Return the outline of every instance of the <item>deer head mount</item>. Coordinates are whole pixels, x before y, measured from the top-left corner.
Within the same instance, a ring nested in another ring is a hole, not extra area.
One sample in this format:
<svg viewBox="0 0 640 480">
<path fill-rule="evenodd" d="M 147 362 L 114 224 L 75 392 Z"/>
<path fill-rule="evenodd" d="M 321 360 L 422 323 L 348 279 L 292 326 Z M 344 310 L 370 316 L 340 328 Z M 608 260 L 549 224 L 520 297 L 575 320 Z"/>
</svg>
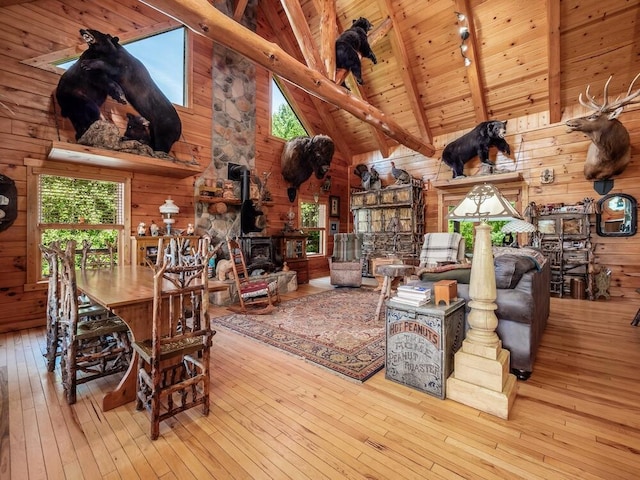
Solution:
<svg viewBox="0 0 640 480">
<path fill-rule="evenodd" d="M 584 175 L 587 180 L 605 180 L 622 173 L 630 161 L 630 137 L 625 127 L 617 119 L 626 105 L 640 103 L 640 89 L 632 93 L 633 86 L 640 76 L 640 72 L 632 81 L 624 98 L 617 97 L 611 104 L 608 98 L 608 91 L 611 75 L 604 86 L 603 104 L 598 104 L 595 97 L 590 94 L 590 86 L 587 86 L 585 94 L 586 102 L 581 93 L 579 97 L 580 104 L 593 111 L 589 115 L 569 120 L 565 123 L 569 128 L 569 132 L 576 131 L 582 132 L 593 141 L 589 147 L 584 168 Z"/>
</svg>

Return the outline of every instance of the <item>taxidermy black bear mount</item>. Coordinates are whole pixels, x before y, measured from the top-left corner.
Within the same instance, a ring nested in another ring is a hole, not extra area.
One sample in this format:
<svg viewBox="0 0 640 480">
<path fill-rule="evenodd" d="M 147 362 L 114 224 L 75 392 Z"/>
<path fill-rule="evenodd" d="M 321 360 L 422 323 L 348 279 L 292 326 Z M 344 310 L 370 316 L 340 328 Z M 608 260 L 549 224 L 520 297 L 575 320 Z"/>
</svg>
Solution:
<svg viewBox="0 0 640 480">
<path fill-rule="evenodd" d="M 506 155 L 511 155 L 510 147 L 504 139 L 506 132 L 506 125 L 507 121 L 486 121 L 480 123 L 472 130 L 461 137 L 447 144 L 442 153 L 442 160 L 453 170 L 453 178 L 464 176 L 464 165 L 477 156 L 483 164 L 486 164 L 493 168 L 495 164 L 489 160 L 489 149 L 493 146 Z"/>
<path fill-rule="evenodd" d="M 365 57 L 370 59 L 375 64 L 378 62 L 368 42 L 367 33 L 373 26 L 365 17 L 361 17 L 353 21 L 352 26 L 339 35 L 335 42 L 336 68 L 352 72 L 358 84 L 363 85 L 361 66 L 361 57 Z M 342 86 L 346 86 L 344 82 L 340 82 Z"/>
<path fill-rule="evenodd" d="M 287 192 L 290 203 L 295 200 L 297 191 L 300 185 L 310 178 L 313 173 L 317 179 L 323 179 L 329 170 L 335 148 L 333 140 L 329 137 L 325 135 L 316 135 L 313 137 L 306 137 L 302 136 L 293 138 L 285 143 L 281 157 L 281 163 L 282 175 L 284 179 L 289 185 Z"/>
<path fill-rule="evenodd" d="M 155 83 L 143 63 L 128 52 L 119 42 L 119 38 L 90 29 L 81 29 L 80 33 L 89 47 L 81 56 L 78 62 L 62 75 L 56 91 L 56 97 L 61 108 L 61 115 L 70 119 L 76 131 L 77 141 L 91 124 L 100 118 L 100 107 L 108 94 L 121 103 L 129 102 L 137 112 L 149 122 L 150 145 L 154 151 L 169 153 L 172 146 L 181 136 L 181 122 L 176 109 Z"/>
<path fill-rule="evenodd" d="M 589 115 L 566 121 L 569 131 L 580 131 L 590 138 L 592 142 L 589 146 L 584 167 L 584 175 L 587 180 L 606 180 L 623 172 L 631 160 L 631 149 L 629 133 L 624 126 L 617 118 L 622 112 L 626 105 L 639 103 L 640 100 L 634 100 L 640 96 L 640 89 L 632 93 L 633 86 L 640 76 L 640 72 L 632 81 L 624 98 L 618 98 L 610 104 L 608 97 L 608 89 L 612 76 L 607 81 L 604 87 L 602 104 L 598 104 L 596 100 L 589 92 L 589 85 L 585 90 L 587 101 L 583 100 L 582 94 L 579 95 L 579 103 L 592 111 Z"/>
</svg>

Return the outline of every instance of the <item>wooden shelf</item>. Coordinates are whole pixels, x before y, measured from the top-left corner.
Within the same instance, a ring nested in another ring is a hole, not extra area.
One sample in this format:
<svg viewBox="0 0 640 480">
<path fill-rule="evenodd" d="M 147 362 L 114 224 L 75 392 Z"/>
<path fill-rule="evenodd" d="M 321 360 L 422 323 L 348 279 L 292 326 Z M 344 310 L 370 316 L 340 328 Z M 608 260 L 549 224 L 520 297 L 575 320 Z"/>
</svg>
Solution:
<svg viewBox="0 0 640 480">
<path fill-rule="evenodd" d="M 431 183 L 435 188 L 444 189 L 449 189 L 461 187 L 472 186 L 481 183 L 499 184 L 501 183 L 518 182 L 523 180 L 522 174 L 519 172 L 508 172 L 504 173 L 500 173 L 483 175 L 479 175 L 467 177 L 459 177 L 455 179 L 438 180 Z"/>
<path fill-rule="evenodd" d="M 198 163 L 190 164 L 183 161 L 150 157 L 105 149 L 101 149 L 78 144 L 53 141 L 48 159 L 83 165 L 96 166 L 141 173 L 184 178 L 202 173 L 203 169 Z"/>
</svg>

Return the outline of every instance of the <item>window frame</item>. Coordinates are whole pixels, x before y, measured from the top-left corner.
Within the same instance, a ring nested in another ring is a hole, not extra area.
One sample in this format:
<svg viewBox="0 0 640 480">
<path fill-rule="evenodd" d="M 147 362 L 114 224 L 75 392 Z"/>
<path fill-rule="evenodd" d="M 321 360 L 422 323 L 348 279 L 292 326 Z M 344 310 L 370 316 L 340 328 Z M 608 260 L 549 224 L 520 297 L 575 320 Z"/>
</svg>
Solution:
<svg viewBox="0 0 640 480">
<path fill-rule="evenodd" d="M 27 282 L 24 290 L 47 289 L 47 280 L 41 277 L 42 267 L 42 257 L 39 247 L 42 229 L 39 223 L 39 187 L 40 175 L 64 176 L 64 177 L 117 182 L 123 184 L 123 197 L 122 201 L 123 219 L 123 225 L 110 226 L 110 229 L 118 230 L 118 264 L 130 264 L 130 246 L 128 241 L 131 230 L 131 184 L 132 174 L 125 172 L 111 172 L 93 167 L 71 168 L 67 165 L 61 165 L 49 160 L 46 166 L 29 166 L 27 172 L 27 259 Z M 81 229 L 86 224 L 67 224 L 65 229 Z M 104 229 L 103 227 L 89 229 Z"/>
<path fill-rule="evenodd" d="M 273 88 L 278 88 L 287 103 L 305 131 L 307 136 L 314 136 L 313 129 L 308 125 L 303 116 L 299 113 L 295 107 L 295 102 L 292 101 L 292 93 L 279 78 L 276 74 L 270 73 L 269 76 L 269 106 L 268 110 L 269 114 L 268 116 L 269 136 L 280 141 L 287 142 L 288 140 L 273 134 L 272 128 L 273 124 L 273 116 L 272 103 L 274 92 Z"/>
<path fill-rule="evenodd" d="M 320 232 L 319 246 L 321 251 L 317 253 L 307 253 L 307 257 L 312 258 L 327 257 L 328 241 L 328 203 L 325 199 L 321 198 L 316 202 L 312 197 L 308 197 L 306 196 L 299 196 L 298 203 L 298 215 L 300 228 L 307 234 L 311 231 L 316 231 Z M 308 204 L 315 204 L 319 206 L 321 210 L 318 215 L 324 213 L 323 218 L 319 218 L 319 222 L 323 226 L 313 227 L 307 227 L 303 225 L 302 206 L 303 203 Z"/>
</svg>

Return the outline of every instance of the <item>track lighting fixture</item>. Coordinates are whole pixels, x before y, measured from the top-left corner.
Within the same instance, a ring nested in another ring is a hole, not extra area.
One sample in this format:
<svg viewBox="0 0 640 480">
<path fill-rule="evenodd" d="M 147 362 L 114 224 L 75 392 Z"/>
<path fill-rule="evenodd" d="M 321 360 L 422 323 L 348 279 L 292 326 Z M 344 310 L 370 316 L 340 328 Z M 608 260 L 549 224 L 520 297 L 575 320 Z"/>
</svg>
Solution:
<svg viewBox="0 0 640 480">
<path fill-rule="evenodd" d="M 463 58 L 465 67 L 469 67 L 471 64 L 471 60 L 466 54 L 468 47 L 466 43 L 470 36 L 470 32 L 469 28 L 467 24 L 467 17 L 463 13 L 459 12 L 453 12 L 456 14 L 458 22 L 465 22 L 465 24 L 460 26 L 459 30 L 459 34 L 461 39 L 460 51 Z"/>
</svg>

